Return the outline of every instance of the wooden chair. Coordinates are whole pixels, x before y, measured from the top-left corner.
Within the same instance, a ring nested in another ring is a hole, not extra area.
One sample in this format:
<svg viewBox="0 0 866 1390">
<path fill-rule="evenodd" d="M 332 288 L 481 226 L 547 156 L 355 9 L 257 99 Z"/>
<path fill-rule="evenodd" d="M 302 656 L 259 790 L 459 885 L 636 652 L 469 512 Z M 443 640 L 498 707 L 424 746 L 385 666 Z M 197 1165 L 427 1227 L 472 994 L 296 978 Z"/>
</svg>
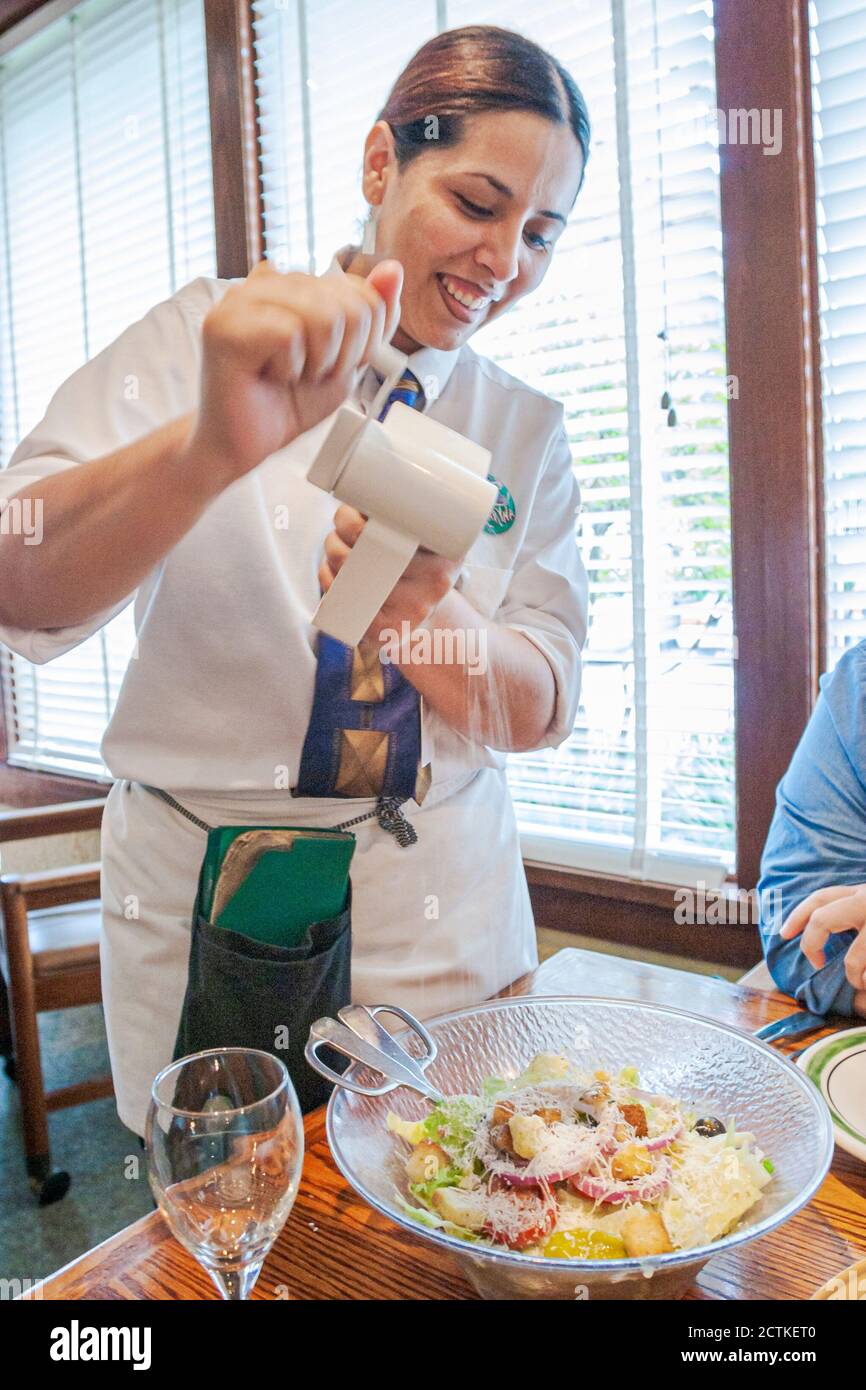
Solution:
<svg viewBox="0 0 866 1390">
<path fill-rule="evenodd" d="M 28 1178 L 42 1206 L 64 1197 L 70 1183 L 69 1173 L 51 1170 L 47 1112 L 113 1094 L 110 1076 L 81 1082 L 45 1093 L 38 1027 L 39 1012 L 101 1003 L 99 941 L 101 921 L 99 861 L 58 870 L 0 874 L 0 902 L 3 928 L 0 948 L 0 985 L 8 988 L 8 1012 L 0 1006 L 0 1051 L 6 1056 L 6 1072 L 19 1086 Z M 100 828 L 105 799 L 94 799 L 51 806 L 0 812 L 0 843 Z"/>
</svg>

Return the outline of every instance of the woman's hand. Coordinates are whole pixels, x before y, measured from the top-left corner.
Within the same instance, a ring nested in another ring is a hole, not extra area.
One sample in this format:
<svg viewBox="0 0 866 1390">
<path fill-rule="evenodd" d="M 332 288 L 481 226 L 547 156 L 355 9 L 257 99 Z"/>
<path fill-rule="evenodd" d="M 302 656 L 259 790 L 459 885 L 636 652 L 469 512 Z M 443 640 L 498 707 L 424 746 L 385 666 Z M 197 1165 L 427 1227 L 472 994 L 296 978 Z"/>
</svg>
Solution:
<svg viewBox="0 0 866 1390">
<path fill-rule="evenodd" d="M 461 563 L 447 560 L 420 547 L 364 636 L 373 641 L 380 641 L 380 633 L 387 629 L 395 630 L 402 636 L 402 622 L 408 622 L 411 630 L 423 623 L 452 588 L 462 568 Z M 349 555 L 365 524 L 365 517 L 351 506 L 341 505 L 335 513 L 334 529 L 325 539 L 324 558 L 319 569 L 319 581 L 323 592 L 327 592 Z"/>
<path fill-rule="evenodd" d="M 399 261 L 382 261 L 366 279 L 353 275 L 319 277 L 281 273 L 265 260 L 258 263 L 242 283 L 231 287 L 205 317 L 202 330 L 203 353 L 200 403 L 187 452 L 199 451 L 225 473 L 228 484 L 331 414 L 353 390 L 358 374 L 383 342 L 388 342 L 398 323 L 403 274 Z"/>
<path fill-rule="evenodd" d="M 556 685 L 551 665 L 536 645 L 522 633 L 484 618 L 454 586 L 462 566 L 420 548 L 364 635 L 381 646 L 389 661 L 409 680 L 432 710 L 467 739 L 507 751 L 522 751 L 539 745 L 555 713 Z M 362 514 L 348 506 L 340 506 L 335 516 L 335 529 L 327 537 L 318 579 L 324 592 L 329 589 L 366 523 Z M 409 635 L 423 624 L 434 640 L 441 635 L 440 653 L 419 657 L 411 640 L 403 643 L 405 621 Z M 383 644 L 381 634 L 390 628 L 398 637 Z"/>
<path fill-rule="evenodd" d="M 791 939 L 802 933 L 800 949 L 817 971 L 825 965 L 824 947 L 832 934 L 853 931 L 857 933 L 845 956 L 845 973 L 848 981 L 858 993 L 866 990 L 866 884 L 828 887 L 814 892 L 789 914 L 778 933 L 784 939 Z"/>
</svg>

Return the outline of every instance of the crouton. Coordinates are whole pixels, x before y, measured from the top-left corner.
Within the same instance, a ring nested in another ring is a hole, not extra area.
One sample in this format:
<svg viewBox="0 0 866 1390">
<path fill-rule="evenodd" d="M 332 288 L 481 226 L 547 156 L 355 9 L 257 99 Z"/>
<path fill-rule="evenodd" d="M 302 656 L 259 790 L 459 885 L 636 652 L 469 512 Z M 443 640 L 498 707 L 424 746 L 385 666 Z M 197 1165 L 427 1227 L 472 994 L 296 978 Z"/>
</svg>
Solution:
<svg viewBox="0 0 866 1390">
<path fill-rule="evenodd" d="M 507 1122 L 495 1126 L 491 1126 L 489 1133 L 491 1142 L 494 1148 L 501 1152 L 513 1155 L 514 1153 L 512 1134 Z"/>
<path fill-rule="evenodd" d="M 642 1105 L 632 1103 L 618 1106 L 626 1123 L 633 1127 L 638 1138 L 647 1137 L 648 1131 L 646 1113 Z"/>
<path fill-rule="evenodd" d="M 652 1172 L 653 1166 L 652 1158 L 646 1148 L 633 1143 L 623 1146 L 614 1157 L 611 1164 L 611 1171 L 614 1178 L 621 1180 L 630 1180 L 645 1176 Z"/>
<path fill-rule="evenodd" d="M 542 1119 L 545 1124 L 551 1124 L 562 1121 L 562 1114 L 561 1110 L 556 1108 L 547 1107 L 537 1109 L 532 1113 L 536 1116 Z"/>
<path fill-rule="evenodd" d="M 442 1218 L 468 1230 L 481 1231 L 485 1224 L 486 1216 L 483 1194 L 477 1192 L 469 1192 L 457 1187 L 441 1187 L 432 1194 L 431 1202 L 435 1210 Z"/>
<path fill-rule="evenodd" d="M 449 1158 L 439 1145 L 425 1140 L 416 1146 L 406 1163 L 406 1172 L 410 1182 L 417 1183 L 429 1181 L 437 1176 L 439 1172 L 449 1166 Z"/>
<path fill-rule="evenodd" d="M 494 1107 L 491 1117 L 490 1122 L 492 1126 L 497 1126 L 505 1124 L 515 1112 L 515 1107 L 511 1102 L 505 1101 L 497 1101 Z"/>
<path fill-rule="evenodd" d="M 508 1127 L 511 1132 L 513 1147 L 518 1156 L 528 1159 L 533 1158 L 541 1146 L 546 1128 L 543 1120 L 537 1116 L 533 1115 L 528 1116 L 515 1113 L 508 1122 Z"/>
<path fill-rule="evenodd" d="M 636 1205 L 629 1209 L 623 1219 L 620 1231 L 628 1257 L 646 1256 L 669 1252 L 673 1249 L 667 1230 L 661 1217 L 657 1211 L 641 1205 Z"/>
</svg>

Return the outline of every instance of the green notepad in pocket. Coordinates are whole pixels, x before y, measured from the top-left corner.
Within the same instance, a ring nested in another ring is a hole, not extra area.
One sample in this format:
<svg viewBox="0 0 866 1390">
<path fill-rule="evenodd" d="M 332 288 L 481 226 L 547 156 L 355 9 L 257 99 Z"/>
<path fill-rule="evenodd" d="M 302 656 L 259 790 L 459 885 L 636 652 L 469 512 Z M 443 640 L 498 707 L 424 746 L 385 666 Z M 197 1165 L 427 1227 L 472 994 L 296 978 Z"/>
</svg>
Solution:
<svg viewBox="0 0 866 1390">
<path fill-rule="evenodd" d="M 289 947 L 299 945 L 311 924 L 339 916 L 345 907 L 355 836 L 347 832 L 314 830 L 298 827 L 221 827 L 211 832 L 202 872 L 201 907 L 206 921 L 272 946 Z"/>
</svg>

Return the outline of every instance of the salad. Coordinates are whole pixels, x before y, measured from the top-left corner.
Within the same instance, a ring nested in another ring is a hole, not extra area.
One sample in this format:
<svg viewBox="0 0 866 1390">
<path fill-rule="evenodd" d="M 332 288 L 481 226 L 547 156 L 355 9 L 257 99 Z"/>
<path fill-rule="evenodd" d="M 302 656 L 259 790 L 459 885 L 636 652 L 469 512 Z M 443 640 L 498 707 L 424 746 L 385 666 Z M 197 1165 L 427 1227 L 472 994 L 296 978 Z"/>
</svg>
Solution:
<svg viewBox="0 0 866 1390">
<path fill-rule="evenodd" d="M 420 1223 L 472 1241 L 551 1258 L 611 1259 L 648 1256 L 706 1245 L 720 1238 L 760 1199 L 762 1189 L 772 1180 L 773 1166 L 750 1133 L 737 1132 L 734 1122 L 697 1114 L 675 1098 L 641 1089 L 636 1069 L 627 1066 L 615 1077 L 603 1070 L 586 1073 L 564 1056 L 543 1052 L 514 1081 L 490 1078 L 480 1096 L 460 1095 L 436 1103 L 422 1120 L 407 1120 L 390 1111 L 387 1128 L 410 1146 L 405 1165 L 410 1197 L 398 1196 L 403 1209 Z"/>
</svg>

